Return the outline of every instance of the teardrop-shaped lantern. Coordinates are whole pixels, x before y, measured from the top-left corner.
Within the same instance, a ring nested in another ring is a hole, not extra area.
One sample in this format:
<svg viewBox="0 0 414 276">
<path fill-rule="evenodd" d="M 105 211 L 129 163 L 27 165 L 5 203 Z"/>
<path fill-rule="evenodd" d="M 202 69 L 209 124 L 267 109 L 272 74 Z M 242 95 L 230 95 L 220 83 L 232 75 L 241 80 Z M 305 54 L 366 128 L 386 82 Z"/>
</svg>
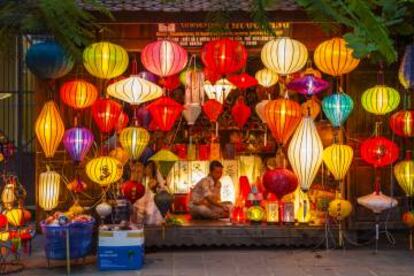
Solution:
<svg viewBox="0 0 414 276">
<path fill-rule="evenodd" d="M 192 104 L 188 104 L 184 105 L 183 115 L 186 120 L 188 125 L 194 125 L 195 122 L 201 113 L 201 108 L 200 104 L 196 103 Z"/>
<path fill-rule="evenodd" d="M 116 148 L 111 151 L 110 151 L 108 155 L 113 158 L 114 158 L 119 161 L 122 165 L 125 165 L 129 159 L 130 157 L 127 151 L 125 150 L 121 147 L 116 147 Z"/>
<path fill-rule="evenodd" d="M 265 105 L 264 110 L 265 120 L 271 131 L 273 136 L 279 144 L 285 144 L 291 136 L 300 122 L 302 117 L 301 110 L 301 106 L 295 101 L 284 98 L 280 98 L 275 100 L 270 101 Z"/>
<path fill-rule="evenodd" d="M 239 97 L 234 105 L 231 110 L 231 114 L 233 119 L 236 123 L 239 128 L 243 128 L 243 127 L 246 123 L 251 115 L 251 111 L 249 107 L 244 103 L 244 99 L 241 97 Z"/>
<path fill-rule="evenodd" d="M 122 146 L 128 153 L 132 160 L 138 160 L 149 141 L 150 135 L 146 129 L 139 127 L 130 126 L 122 130 L 119 136 L 119 140 Z"/>
<path fill-rule="evenodd" d="M 297 40 L 286 37 L 280 37 L 280 38 L 269 40 L 263 47 L 261 51 L 261 59 L 265 67 L 281 75 L 288 75 L 296 72 L 302 69 L 306 63 L 308 58 L 308 52 L 305 45 Z"/>
<path fill-rule="evenodd" d="M 288 157 L 293 170 L 298 177 L 300 186 L 303 191 L 308 191 L 317 173 L 322 162 L 323 148 L 322 142 L 320 138 L 312 118 L 310 117 L 304 117 L 295 132 L 288 147 Z"/>
<path fill-rule="evenodd" d="M 394 174 L 400 186 L 408 197 L 410 197 L 414 196 L 414 161 L 410 159 L 406 159 L 397 163 L 394 167 Z"/>
<path fill-rule="evenodd" d="M 380 192 L 379 193 L 375 192 L 374 193 L 364 196 L 357 198 L 357 203 L 369 209 L 373 212 L 377 214 L 381 213 L 385 210 L 392 208 L 398 205 L 398 204 L 397 200 L 391 197 L 385 195 Z"/>
<path fill-rule="evenodd" d="M 188 59 L 186 50 L 178 44 L 174 42 L 167 40 L 159 40 L 154 42 L 147 44 L 144 48 L 141 53 L 141 61 L 145 68 L 149 71 L 163 78 L 169 76 L 177 74 L 184 69 L 187 63 Z"/>
<path fill-rule="evenodd" d="M 98 184 L 103 187 L 105 187 L 119 180 L 122 176 L 123 170 L 123 166 L 119 161 L 114 158 L 106 156 L 103 156 L 92 159 L 86 165 L 85 170 L 88 177 L 94 182 Z"/>
<path fill-rule="evenodd" d="M 352 163 L 353 155 L 353 148 L 347 145 L 338 144 L 334 144 L 324 149 L 323 154 L 323 160 L 329 171 L 332 173 L 336 180 L 340 181 L 344 179 Z"/>
<path fill-rule="evenodd" d="M 265 108 L 266 104 L 271 100 L 263 100 L 256 104 L 256 105 L 255 109 L 256 113 L 259 117 L 262 122 L 265 123 L 266 123 L 265 112 Z"/>
<path fill-rule="evenodd" d="M 111 132 L 115 127 L 120 114 L 122 110 L 122 106 L 117 102 L 113 100 L 106 98 L 101 98 L 96 101 L 92 107 L 92 115 L 94 120 L 101 132 L 106 133 Z"/>
<path fill-rule="evenodd" d="M 314 95 L 319 93 L 327 88 L 328 88 L 329 84 L 328 82 L 320 78 L 316 77 L 310 74 L 293 80 L 288 83 L 286 87 L 290 90 L 296 91 L 297 92 L 303 95 L 308 96 Z"/>
<path fill-rule="evenodd" d="M 78 79 L 65 82 L 60 89 L 60 97 L 65 104 L 73 108 L 78 109 L 83 109 L 88 107 L 92 105 L 96 101 L 98 94 L 97 88 L 91 83 L 81 79 Z"/>
<path fill-rule="evenodd" d="M 257 85 L 258 84 L 257 80 L 253 77 L 246 73 L 244 73 L 237 75 L 233 75 L 228 78 L 229 81 L 234 85 L 240 89 L 246 89 Z"/>
<path fill-rule="evenodd" d="M 202 107 L 203 111 L 210 121 L 211 122 L 216 122 L 218 118 L 223 111 L 223 105 L 218 101 L 214 99 L 209 99 L 211 100 L 206 101 Z"/>
<path fill-rule="evenodd" d="M 44 152 L 46 157 L 53 157 L 63 137 L 65 128 L 59 111 L 56 105 L 53 101 L 47 101 L 43 107 L 35 123 L 35 130 L 36 136 Z"/>
<path fill-rule="evenodd" d="M 391 116 L 390 121 L 390 126 L 393 132 L 397 135 L 404 137 L 414 137 L 414 110 L 403 110 L 397 112 Z"/>
<path fill-rule="evenodd" d="M 58 172 L 52 171 L 51 172 L 48 168 L 47 172 L 44 172 L 39 175 L 38 194 L 38 203 L 40 207 L 46 211 L 49 211 L 57 207 L 59 200 L 58 202 L 60 191 L 60 176 Z"/>
<path fill-rule="evenodd" d="M 335 93 L 324 98 L 322 102 L 322 108 L 326 116 L 331 123 L 334 127 L 338 127 L 342 126 L 352 112 L 354 104 L 352 98 L 346 94 L 342 92 L 338 93 Z"/>
<path fill-rule="evenodd" d="M 181 81 L 184 83 L 185 87 L 185 104 L 199 104 L 203 102 L 204 102 L 204 87 L 203 89 L 204 81 L 204 74 L 202 70 L 198 69 L 192 69 L 184 71 L 183 72 L 180 76 L 185 75 L 181 78 L 185 81 Z"/>
<path fill-rule="evenodd" d="M 397 90 L 390 87 L 383 85 L 377 85 L 368 89 L 362 94 L 361 102 L 364 109 L 368 112 L 372 113 L 376 115 L 383 115 L 388 113 L 396 109 L 400 102 L 400 96 Z"/>
<path fill-rule="evenodd" d="M 175 122 L 181 113 L 183 109 L 182 105 L 181 105 L 171 98 L 166 96 L 164 96 L 153 102 L 147 107 L 150 112 L 151 116 L 155 123 L 158 128 L 162 131 L 169 131 L 174 126 Z"/>
<path fill-rule="evenodd" d="M 224 101 L 232 90 L 236 88 L 235 86 L 226 79 L 220 79 L 213 85 L 208 81 L 206 81 L 203 87 L 209 99 L 214 99 L 218 101 L 223 104 Z"/>
<path fill-rule="evenodd" d="M 255 77 L 259 84 L 264 87 L 267 88 L 268 88 L 274 85 L 278 82 L 279 78 L 277 74 L 271 70 L 266 68 L 265 68 L 256 72 Z"/>
<path fill-rule="evenodd" d="M 360 149 L 361 158 L 368 163 L 376 167 L 381 167 L 389 165 L 393 163 L 398 159 L 399 153 L 399 148 L 395 143 L 390 140 L 386 138 L 381 136 L 376 137 L 368 138 L 361 144 Z"/>
<path fill-rule="evenodd" d="M 309 99 L 305 102 L 301 104 L 302 114 L 304 116 L 310 115 L 313 119 L 317 119 L 315 118 L 320 114 L 321 108 L 318 102 L 313 98 Z"/>
<path fill-rule="evenodd" d="M 63 138 L 63 143 L 65 148 L 74 162 L 81 162 L 89 151 L 94 141 L 94 137 L 92 133 L 89 129 L 81 127 L 75 127 L 65 131 Z"/>
<path fill-rule="evenodd" d="M 400 82 L 403 86 L 405 89 L 414 88 L 414 44 L 411 44 L 406 46 L 403 58 L 401 62 L 398 75 Z"/>
</svg>

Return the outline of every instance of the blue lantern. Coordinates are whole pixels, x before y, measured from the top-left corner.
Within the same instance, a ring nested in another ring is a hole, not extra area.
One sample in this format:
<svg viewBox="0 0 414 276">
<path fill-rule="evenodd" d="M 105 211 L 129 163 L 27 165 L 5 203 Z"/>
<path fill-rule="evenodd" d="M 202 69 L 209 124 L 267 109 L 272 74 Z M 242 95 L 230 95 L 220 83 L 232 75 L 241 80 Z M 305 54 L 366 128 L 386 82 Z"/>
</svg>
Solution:
<svg viewBox="0 0 414 276">
<path fill-rule="evenodd" d="M 334 127 L 340 127 L 346 120 L 349 116 L 353 109 L 354 104 L 352 98 L 346 94 L 342 92 L 336 93 L 331 95 L 324 98 L 322 102 L 322 107 L 325 114 L 328 119 Z"/>
<path fill-rule="evenodd" d="M 399 68 L 399 74 L 398 74 L 400 82 L 406 89 L 413 88 L 414 88 L 414 44 L 413 44 L 406 46 L 405 52 Z"/>
<path fill-rule="evenodd" d="M 145 164 L 149 159 L 153 154 L 154 156 L 154 151 L 149 147 L 147 146 L 142 153 L 140 157 L 140 160 L 139 161 Z"/>
<path fill-rule="evenodd" d="M 73 59 L 59 44 L 53 41 L 47 41 L 34 44 L 29 48 L 26 54 L 26 63 L 31 72 L 38 77 L 42 79 L 56 79 L 61 77 L 65 75 L 70 72 L 73 67 L 74 63 Z"/>
</svg>

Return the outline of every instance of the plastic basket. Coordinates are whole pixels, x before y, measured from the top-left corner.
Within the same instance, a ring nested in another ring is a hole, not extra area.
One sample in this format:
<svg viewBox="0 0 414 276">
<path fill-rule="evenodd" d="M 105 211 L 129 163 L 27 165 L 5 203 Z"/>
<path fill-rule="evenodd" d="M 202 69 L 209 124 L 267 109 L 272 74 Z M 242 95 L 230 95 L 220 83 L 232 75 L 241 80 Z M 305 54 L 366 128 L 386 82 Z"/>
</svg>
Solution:
<svg viewBox="0 0 414 276">
<path fill-rule="evenodd" d="M 90 222 L 77 222 L 62 226 L 54 226 L 45 224 L 43 220 L 40 224 L 43 233 L 45 237 L 45 242 L 44 247 L 46 256 L 48 259 L 59 260 L 66 260 L 66 238 L 67 230 L 69 230 L 70 259 L 76 259 L 85 257 L 89 252 L 91 250 L 94 225 L 95 221 L 93 220 Z"/>
</svg>

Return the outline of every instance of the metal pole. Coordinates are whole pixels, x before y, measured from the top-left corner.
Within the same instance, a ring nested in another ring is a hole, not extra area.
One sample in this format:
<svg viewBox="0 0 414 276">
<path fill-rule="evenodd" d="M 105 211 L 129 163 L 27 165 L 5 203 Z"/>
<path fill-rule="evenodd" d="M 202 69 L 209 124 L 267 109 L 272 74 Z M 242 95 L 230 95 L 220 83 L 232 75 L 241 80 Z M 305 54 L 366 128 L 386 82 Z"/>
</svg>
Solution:
<svg viewBox="0 0 414 276">
<path fill-rule="evenodd" d="M 17 147 L 16 172 L 19 179 L 21 183 L 25 183 L 22 178 L 23 176 L 23 124 L 24 102 L 23 94 L 24 92 L 24 58 L 23 39 L 22 35 L 18 35 L 17 38 L 17 99 Z"/>
</svg>

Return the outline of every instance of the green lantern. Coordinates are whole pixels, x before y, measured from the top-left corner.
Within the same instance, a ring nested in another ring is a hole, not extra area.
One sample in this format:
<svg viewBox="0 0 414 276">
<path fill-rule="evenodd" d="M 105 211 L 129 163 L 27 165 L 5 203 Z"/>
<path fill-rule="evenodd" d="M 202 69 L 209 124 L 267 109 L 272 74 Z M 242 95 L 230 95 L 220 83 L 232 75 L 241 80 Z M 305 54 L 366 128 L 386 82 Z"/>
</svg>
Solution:
<svg viewBox="0 0 414 276">
<path fill-rule="evenodd" d="M 390 87 L 383 85 L 377 85 L 365 91 L 362 95 L 361 101 L 364 108 L 367 112 L 372 113 L 376 115 L 383 115 L 388 113 L 396 109 L 400 102 L 400 96 L 398 91 Z"/>
</svg>

